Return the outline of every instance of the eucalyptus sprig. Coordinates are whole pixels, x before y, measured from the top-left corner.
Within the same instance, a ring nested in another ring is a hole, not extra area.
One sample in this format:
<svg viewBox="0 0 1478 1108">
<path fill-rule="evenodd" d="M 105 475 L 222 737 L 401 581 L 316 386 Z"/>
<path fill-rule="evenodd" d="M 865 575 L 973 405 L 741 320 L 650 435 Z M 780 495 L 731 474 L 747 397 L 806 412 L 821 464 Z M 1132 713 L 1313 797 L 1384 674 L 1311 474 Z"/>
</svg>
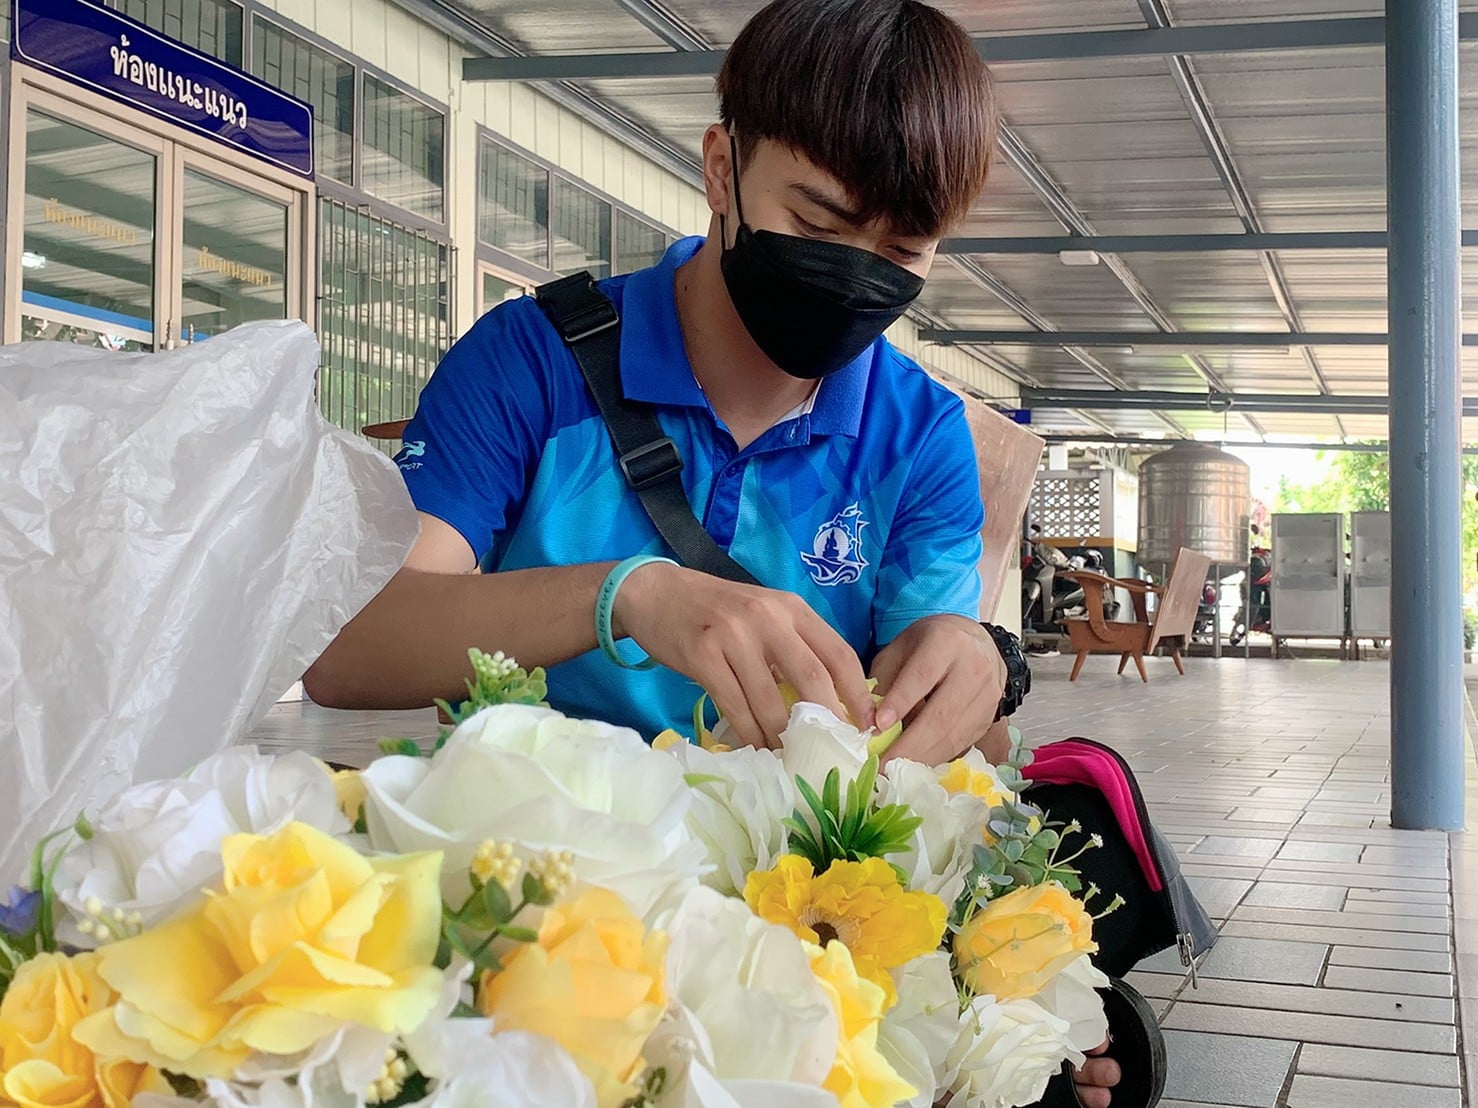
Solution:
<svg viewBox="0 0 1478 1108">
<path fill-rule="evenodd" d="M 856 778 L 849 783 L 843 799 L 839 770 L 834 768 L 828 773 L 819 796 L 810 783 L 797 776 L 796 785 L 810 813 L 798 808 L 783 822 L 790 831 L 790 851 L 810 861 L 816 874 L 823 873 L 834 861 L 856 861 L 901 852 L 908 848 L 912 833 L 924 822 L 905 805 L 876 806 L 873 799 L 879 764 L 875 755 L 865 762 Z"/>
<path fill-rule="evenodd" d="M 458 909 L 443 902 L 442 945 L 437 961 L 444 969 L 453 953 L 459 954 L 474 966 L 477 972 L 502 969 L 501 964 L 492 948 L 493 941 L 500 938 L 528 944 L 537 940 L 537 932 L 515 922 L 520 914 L 530 906 L 544 907 L 554 902 L 557 893 L 535 873 L 525 872 L 522 877 L 519 902 L 515 904 L 506 886 L 499 880 L 483 881 L 471 874 L 472 892 Z M 478 940 L 468 936 L 482 936 Z"/>
<path fill-rule="evenodd" d="M 547 708 L 547 683 L 545 671 L 541 666 L 527 672 L 501 651 L 490 655 L 477 648 L 470 648 L 468 654 L 474 676 L 466 681 L 467 697 L 456 704 L 438 698 L 434 703 L 456 726 L 488 707 L 506 704 L 520 704 Z M 407 738 L 382 739 L 378 745 L 383 754 L 420 758 L 425 753 L 415 740 Z M 452 733 L 452 728 L 442 727 L 433 749 L 440 750 Z"/>
</svg>

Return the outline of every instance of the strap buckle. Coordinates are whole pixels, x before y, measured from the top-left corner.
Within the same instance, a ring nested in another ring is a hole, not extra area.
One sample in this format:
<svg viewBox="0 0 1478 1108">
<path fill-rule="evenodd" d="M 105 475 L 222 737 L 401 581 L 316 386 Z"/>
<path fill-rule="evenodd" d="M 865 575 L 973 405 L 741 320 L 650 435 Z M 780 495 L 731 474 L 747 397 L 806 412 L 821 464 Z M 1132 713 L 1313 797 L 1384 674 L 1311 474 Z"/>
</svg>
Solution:
<svg viewBox="0 0 1478 1108">
<path fill-rule="evenodd" d="M 537 290 L 536 295 L 550 319 L 566 343 L 574 344 L 618 326 L 620 318 L 611 300 L 599 290 L 589 272 L 581 272 L 544 285 Z"/>
<path fill-rule="evenodd" d="M 640 492 L 664 481 L 682 471 L 683 461 L 671 437 L 664 437 L 641 445 L 619 456 L 619 463 L 628 483 L 635 491 Z"/>
</svg>

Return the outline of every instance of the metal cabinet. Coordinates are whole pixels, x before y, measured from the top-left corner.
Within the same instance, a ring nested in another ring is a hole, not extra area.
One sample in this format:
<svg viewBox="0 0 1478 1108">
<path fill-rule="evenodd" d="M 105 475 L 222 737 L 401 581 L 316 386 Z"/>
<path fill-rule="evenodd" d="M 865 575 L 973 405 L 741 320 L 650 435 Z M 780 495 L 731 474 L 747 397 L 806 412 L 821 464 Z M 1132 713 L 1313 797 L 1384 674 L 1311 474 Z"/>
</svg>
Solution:
<svg viewBox="0 0 1478 1108">
<path fill-rule="evenodd" d="M 1350 605 L 1350 633 L 1353 639 L 1385 639 L 1390 637 L 1391 573 L 1391 530 L 1390 513 L 1386 511 L 1362 511 L 1351 514 Z"/>
<path fill-rule="evenodd" d="M 1343 638 L 1345 633 L 1345 586 L 1344 519 L 1343 514 L 1278 514 L 1272 518 L 1272 617 L 1274 638 Z"/>
</svg>

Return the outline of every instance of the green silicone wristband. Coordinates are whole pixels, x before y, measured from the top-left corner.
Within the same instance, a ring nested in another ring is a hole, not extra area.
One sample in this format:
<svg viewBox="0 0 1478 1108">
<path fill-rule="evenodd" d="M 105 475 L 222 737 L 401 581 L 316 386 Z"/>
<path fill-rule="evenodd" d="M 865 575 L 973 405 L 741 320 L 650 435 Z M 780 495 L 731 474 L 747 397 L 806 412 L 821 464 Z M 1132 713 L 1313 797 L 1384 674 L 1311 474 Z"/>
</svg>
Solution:
<svg viewBox="0 0 1478 1108">
<path fill-rule="evenodd" d="M 598 594 L 595 610 L 595 631 L 600 648 L 613 663 L 626 669 L 643 670 L 654 668 L 658 663 L 647 655 L 637 661 L 629 661 L 622 657 L 618 650 L 612 629 L 612 618 L 615 599 L 622 584 L 633 571 L 645 565 L 653 563 L 678 564 L 671 559 L 652 555 L 639 555 L 624 560 L 612 569 L 605 579 Z"/>
</svg>

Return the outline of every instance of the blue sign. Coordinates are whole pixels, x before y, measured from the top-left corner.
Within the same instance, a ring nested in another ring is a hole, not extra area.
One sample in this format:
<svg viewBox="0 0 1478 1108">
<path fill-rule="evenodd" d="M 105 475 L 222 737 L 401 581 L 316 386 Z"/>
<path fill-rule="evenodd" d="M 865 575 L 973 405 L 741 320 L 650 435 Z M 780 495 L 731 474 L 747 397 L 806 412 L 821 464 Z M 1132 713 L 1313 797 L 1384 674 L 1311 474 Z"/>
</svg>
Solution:
<svg viewBox="0 0 1478 1108">
<path fill-rule="evenodd" d="M 1001 413 L 1016 424 L 1028 426 L 1032 424 L 1032 412 L 1028 409 L 1001 409 Z"/>
<path fill-rule="evenodd" d="M 309 105 L 215 58 L 180 44 L 138 21 L 87 0 L 12 0 L 11 58 L 245 152 L 299 176 L 313 178 L 312 110 Z"/>
</svg>

